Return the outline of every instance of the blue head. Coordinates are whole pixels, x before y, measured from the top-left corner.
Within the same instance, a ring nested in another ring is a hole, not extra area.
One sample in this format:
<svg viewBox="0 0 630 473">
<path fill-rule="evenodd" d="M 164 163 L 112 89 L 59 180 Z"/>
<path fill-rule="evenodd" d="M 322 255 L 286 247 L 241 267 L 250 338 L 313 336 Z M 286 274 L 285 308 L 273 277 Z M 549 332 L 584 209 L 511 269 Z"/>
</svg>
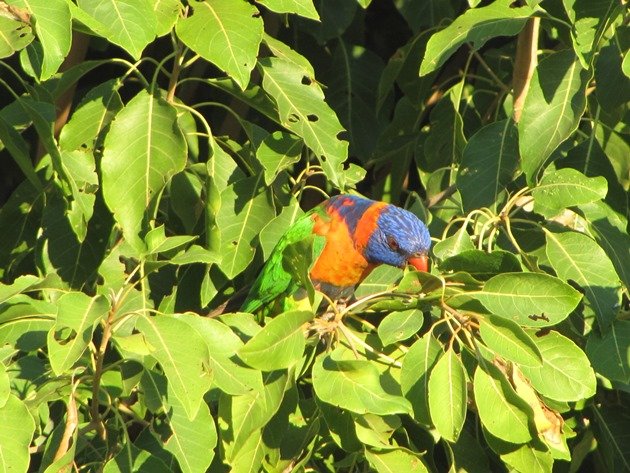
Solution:
<svg viewBox="0 0 630 473">
<path fill-rule="evenodd" d="M 428 260 L 427 255 L 429 251 L 431 242 L 429 232 L 424 223 L 412 213 L 408 211 L 393 205 L 386 205 L 381 210 L 363 253 L 367 261 L 373 264 L 385 264 L 397 267 L 403 267 L 409 263 L 421 271 L 428 271 Z"/>
</svg>

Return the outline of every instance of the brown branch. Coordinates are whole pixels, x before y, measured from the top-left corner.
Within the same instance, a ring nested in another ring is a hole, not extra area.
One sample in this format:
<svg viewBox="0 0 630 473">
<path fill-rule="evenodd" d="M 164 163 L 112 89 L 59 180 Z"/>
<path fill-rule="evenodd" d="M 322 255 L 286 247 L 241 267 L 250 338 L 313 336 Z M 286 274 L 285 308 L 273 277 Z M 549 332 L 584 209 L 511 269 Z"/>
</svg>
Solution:
<svg viewBox="0 0 630 473">
<path fill-rule="evenodd" d="M 53 462 L 55 462 L 61 458 L 67 453 L 70 448 L 72 437 L 78 425 L 78 415 L 75 394 L 77 383 L 73 383 L 67 406 L 67 417 L 64 432 L 57 449 L 53 458 Z M 61 471 L 64 468 L 60 468 Z"/>
<path fill-rule="evenodd" d="M 430 197 L 426 199 L 425 204 L 426 208 L 431 208 L 444 200 L 445 200 L 452 196 L 457 190 L 456 185 L 451 185 L 445 189 L 437 194 Z"/>
<path fill-rule="evenodd" d="M 61 73 L 83 62 L 86 55 L 89 43 L 89 36 L 74 29 L 71 47 L 69 52 L 59 69 Z M 75 81 L 55 102 L 56 116 L 54 127 L 54 136 L 58 137 L 61 130 L 68 120 L 77 84 Z M 38 144 L 37 157 L 38 160 L 47 153 L 41 139 Z"/>
<path fill-rule="evenodd" d="M 112 325 L 116 312 L 117 303 L 114 303 L 104 324 L 102 339 L 95 357 L 95 366 L 92 385 L 91 416 L 91 422 L 94 426 L 100 438 L 106 441 L 106 431 L 99 412 L 99 394 L 102 374 L 103 372 L 103 362 L 108 343 L 112 335 Z"/>
<path fill-rule="evenodd" d="M 534 17 L 529 19 L 523 30 L 519 33 L 515 58 L 515 62 L 513 78 L 513 117 L 515 122 L 519 122 L 520 118 L 533 73 L 537 65 L 538 38 L 539 34 L 540 18 Z"/>
</svg>

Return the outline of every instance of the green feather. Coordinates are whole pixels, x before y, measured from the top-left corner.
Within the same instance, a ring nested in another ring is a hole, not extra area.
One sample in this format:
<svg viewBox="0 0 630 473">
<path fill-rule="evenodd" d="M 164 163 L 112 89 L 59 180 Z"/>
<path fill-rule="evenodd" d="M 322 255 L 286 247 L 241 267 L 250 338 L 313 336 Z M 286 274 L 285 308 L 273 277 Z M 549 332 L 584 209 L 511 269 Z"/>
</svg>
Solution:
<svg viewBox="0 0 630 473">
<path fill-rule="evenodd" d="M 313 232 L 314 223 L 311 217 L 315 212 L 326 221 L 330 219 L 322 206 L 317 206 L 297 220 L 285 233 L 274 248 L 268 260 L 253 285 L 246 300 L 240 310 L 251 313 L 274 303 L 281 303 L 280 311 L 290 310 L 295 301 L 289 296 L 296 296 L 303 299 L 307 294 L 312 303 L 314 292 L 313 287 L 308 275 L 313 262 L 321 252 L 325 243 L 325 238 L 317 236 Z M 305 254 L 312 254 L 311 258 L 304 258 Z"/>
</svg>

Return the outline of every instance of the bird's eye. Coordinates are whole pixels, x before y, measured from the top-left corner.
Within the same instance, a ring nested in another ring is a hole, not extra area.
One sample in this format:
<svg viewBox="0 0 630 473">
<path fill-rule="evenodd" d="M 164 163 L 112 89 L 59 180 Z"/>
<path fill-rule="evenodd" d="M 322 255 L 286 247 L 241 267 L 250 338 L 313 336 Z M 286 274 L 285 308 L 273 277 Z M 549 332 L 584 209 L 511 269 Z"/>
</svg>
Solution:
<svg viewBox="0 0 630 473">
<path fill-rule="evenodd" d="M 399 246 L 397 242 L 394 237 L 388 235 L 387 240 L 388 245 L 392 251 L 398 251 L 399 247 Z"/>
</svg>

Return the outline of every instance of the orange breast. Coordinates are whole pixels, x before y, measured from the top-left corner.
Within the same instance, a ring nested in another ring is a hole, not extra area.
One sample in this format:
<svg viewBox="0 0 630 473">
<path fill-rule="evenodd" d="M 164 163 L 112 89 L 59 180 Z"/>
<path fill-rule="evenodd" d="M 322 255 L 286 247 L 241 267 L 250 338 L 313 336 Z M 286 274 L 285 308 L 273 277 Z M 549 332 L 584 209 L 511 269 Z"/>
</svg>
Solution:
<svg viewBox="0 0 630 473">
<path fill-rule="evenodd" d="M 369 264 L 361 254 L 356 249 L 348 229 L 343 220 L 334 210 L 329 210 L 331 221 L 325 222 L 317 215 L 313 216 L 315 233 L 326 238 L 326 242 L 322 252 L 312 268 L 310 275 L 312 280 L 324 282 L 340 287 L 354 286 L 360 282 L 370 273 L 374 266 Z"/>
</svg>

